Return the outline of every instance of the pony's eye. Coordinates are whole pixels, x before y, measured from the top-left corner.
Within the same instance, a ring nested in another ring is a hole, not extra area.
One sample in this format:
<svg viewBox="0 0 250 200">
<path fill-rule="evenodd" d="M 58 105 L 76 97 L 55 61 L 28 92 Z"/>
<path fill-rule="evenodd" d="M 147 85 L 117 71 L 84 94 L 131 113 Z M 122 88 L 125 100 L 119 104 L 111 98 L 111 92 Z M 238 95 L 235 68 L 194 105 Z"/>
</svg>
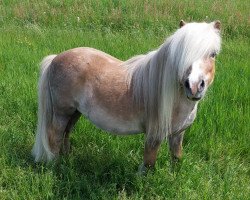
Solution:
<svg viewBox="0 0 250 200">
<path fill-rule="evenodd" d="M 215 58 L 217 54 L 218 53 L 214 52 L 210 54 L 211 59 L 212 58 Z"/>
</svg>

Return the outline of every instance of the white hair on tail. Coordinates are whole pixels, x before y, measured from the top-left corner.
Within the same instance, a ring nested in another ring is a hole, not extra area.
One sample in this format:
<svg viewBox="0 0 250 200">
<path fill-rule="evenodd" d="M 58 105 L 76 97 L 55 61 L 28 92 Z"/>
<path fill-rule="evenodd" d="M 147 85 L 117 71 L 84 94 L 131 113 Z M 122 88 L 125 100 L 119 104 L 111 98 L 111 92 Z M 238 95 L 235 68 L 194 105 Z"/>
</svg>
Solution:
<svg viewBox="0 0 250 200">
<path fill-rule="evenodd" d="M 38 108 L 38 122 L 36 138 L 35 143 L 32 150 L 32 154 L 34 157 L 36 162 L 42 161 L 43 160 L 47 161 L 51 160 L 54 156 L 50 149 L 49 145 L 47 129 L 48 123 L 49 120 L 50 122 L 53 114 L 53 111 L 51 103 L 51 99 L 49 86 L 48 75 L 48 70 L 50 65 L 52 61 L 56 56 L 57 55 L 51 55 L 46 57 L 45 57 L 41 63 L 41 69 L 39 83 L 38 93 L 39 97 Z"/>
<path fill-rule="evenodd" d="M 137 106 L 143 106 L 146 114 L 146 126 L 147 138 L 153 141 L 164 139 L 171 132 L 171 124 L 174 102 L 177 101 L 177 96 L 181 80 L 185 72 L 196 60 L 207 57 L 213 52 L 218 52 L 220 49 L 220 41 L 221 41 L 218 29 L 214 29 L 214 22 L 210 23 L 189 23 L 179 29 L 171 36 L 158 49 L 147 54 L 134 57 L 125 62 L 123 65 L 128 67 L 129 77 L 129 81 L 133 88 L 134 101 Z"/>
</svg>

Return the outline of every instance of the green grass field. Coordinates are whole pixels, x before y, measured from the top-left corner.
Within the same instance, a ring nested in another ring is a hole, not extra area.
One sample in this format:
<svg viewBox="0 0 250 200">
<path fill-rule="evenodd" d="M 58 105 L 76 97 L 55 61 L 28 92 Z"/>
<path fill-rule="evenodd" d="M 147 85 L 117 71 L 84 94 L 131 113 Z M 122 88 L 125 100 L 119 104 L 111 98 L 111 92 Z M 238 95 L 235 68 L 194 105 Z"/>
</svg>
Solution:
<svg viewBox="0 0 250 200">
<path fill-rule="evenodd" d="M 125 1 L 111 0 L 64 1 L 54 0 L 49 1 L 27 0 L 1 0 L 0 5 L 0 144 L 0 199 L 131 199 L 250 199 L 250 68 L 249 64 L 250 40 L 250 24 L 249 17 L 250 3 L 246 0 L 236 1 L 230 0 L 184 1 L 164 0 L 155 1 L 129 0 Z M 36 130 L 37 116 L 37 84 L 39 73 L 39 63 L 46 55 L 58 53 L 71 48 L 81 46 L 90 46 L 106 52 L 120 59 L 125 60 L 134 55 L 148 52 L 159 46 L 178 26 L 180 19 L 188 21 L 212 21 L 218 19 L 222 22 L 223 28 L 222 34 L 223 40 L 222 51 L 217 60 L 216 67 L 216 78 L 205 99 L 200 103 L 197 117 L 193 126 L 186 131 L 184 142 L 184 157 L 177 167 L 172 168 L 167 144 L 163 144 L 159 153 L 155 171 L 151 171 L 143 178 L 136 174 L 138 166 L 142 161 L 144 135 L 121 137 L 108 134 L 96 128 L 83 118 L 78 123 L 71 136 L 72 151 L 68 157 L 63 157 L 56 163 L 46 164 L 35 164 L 30 156 Z"/>
</svg>

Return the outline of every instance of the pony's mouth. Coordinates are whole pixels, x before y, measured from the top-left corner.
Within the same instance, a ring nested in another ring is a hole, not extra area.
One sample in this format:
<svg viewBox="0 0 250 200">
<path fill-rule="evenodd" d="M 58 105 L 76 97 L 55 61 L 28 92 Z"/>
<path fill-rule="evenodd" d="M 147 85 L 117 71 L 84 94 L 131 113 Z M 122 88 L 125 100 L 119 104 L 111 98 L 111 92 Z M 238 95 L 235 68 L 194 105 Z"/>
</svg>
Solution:
<svg viewBox="0 0 250 200">
<path fill-rule="evenodd" d="M 203 95 L 202 93 L 193 95 L 194 94 L 190 94 L 192 93 L 188 90 L 185 90 L 185 94 L 188 99 L 192 101 L 198 101 L 202 99 Z"/>
<path fill-rule="evenodd" d="M 203 97 L 191 97 L 187 96 L 188 99 L 192 101 L 198 101 Z"/>
<path fill-rule="evenodd" d="M 190 89 L 185 87 L 184 89 L 186 97 L 190 100 L 193 101 L 197 101 L 201 100 L 204 95 L 204 91 L 202 92 L 197 92 L 196 94 L 192 94 Z"/>
</svg>

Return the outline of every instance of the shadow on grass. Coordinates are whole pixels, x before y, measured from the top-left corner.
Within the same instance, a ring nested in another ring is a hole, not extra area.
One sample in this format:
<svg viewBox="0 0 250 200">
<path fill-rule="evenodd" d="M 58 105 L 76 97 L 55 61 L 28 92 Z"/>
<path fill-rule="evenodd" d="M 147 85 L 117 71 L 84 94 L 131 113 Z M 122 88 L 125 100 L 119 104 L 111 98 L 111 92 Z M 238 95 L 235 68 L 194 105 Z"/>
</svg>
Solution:
<svg viewBox="0 0 250 200">
<path fill-rule="evenodd" d="M 110 196 L 118 197 L 120 193 L 125 191 L 128 196 L 139 190 L 138 185 L 138 180 L 140 183 L 143 179 L 136 174 L 139 163 L 136 163 L 135 159 L 130 156 L 129 151 L 123 151 L 122 147 L 117 148 L 112 142 L 105 137 L 99 142 L 93 138 L 86 138 L 86 142 L 80 146 L 78 142 L 73 140 L 72 151 L 68 156 L 61 156 L 55 161 L 48 164 L 42 163 L 35 163 L 31 155 L 31 145 L 19 142 L 14 145 L 16 146 L 8 146 L 9 158 L 7 164 L 13 168 L 20 168 L 26 171 L 30 171 L 37 176 L 41 176 L 41 182 L 42 180 L 42 175 L 47 172 L 51 172 L 51 176 L 55 177 L 52 190 L 53 192 L 53 198 L 64 199 L 62 198 L 73 199 L 96 199 L 101 197 L 108 200 Z M 139 146 L 130 146 L 131 149 L 137 149 Z M 126 144 L 124 148 L 128 148 L 128 144 Z M 124 152 L 129 154 L 124 155 Z"/>
<path fill-rule="evenodd" d="M 53 180 L 52 189 L 53 193 L 51 198 L 62 199 L 100 199 L 107 199 L 118 198 L 125 194 L 126 197 L 135 197 L 132 195 L 139 193 L 141 197 L 144 196 L 145 188 L 151 188 L 151 183 L 152 179 L 158 179 L 164 175 L 157 171 L 149 171 L 146 176 L 138 176 L 137 172 L 138 166 L 142 160 L 142 150 L 132 155 L 128 152 L 132 150 L 138 149 L 138 143 L 134 141 L 134 137 L 126 137 L 126 142 L 120 140 L 123 139 L 113 138 L 111 139 L 105 136 L 98 139 L 85 135 L 80 138 L 71 138 L 72 143 L 72 152 L 67 156 L 61 156 L 55 161 L 48 164 L 42 163 L 34 163 L 31 153 L 31 145 L 19 142 L 14 145 L 16 146 L 9 146 L 9 155 L 10 153 L 9 165 L 20 168 L 26 171 L 30 171 L 35 176 L 41 177 L 41 182 L 44 182 L 43 175 L 48 171 Z M 175 177 L 181 171 L 181 162 L 172 164 L 171 172 Z M 156 172 L 157 177 L 154 177 Z"/>
</svg>

